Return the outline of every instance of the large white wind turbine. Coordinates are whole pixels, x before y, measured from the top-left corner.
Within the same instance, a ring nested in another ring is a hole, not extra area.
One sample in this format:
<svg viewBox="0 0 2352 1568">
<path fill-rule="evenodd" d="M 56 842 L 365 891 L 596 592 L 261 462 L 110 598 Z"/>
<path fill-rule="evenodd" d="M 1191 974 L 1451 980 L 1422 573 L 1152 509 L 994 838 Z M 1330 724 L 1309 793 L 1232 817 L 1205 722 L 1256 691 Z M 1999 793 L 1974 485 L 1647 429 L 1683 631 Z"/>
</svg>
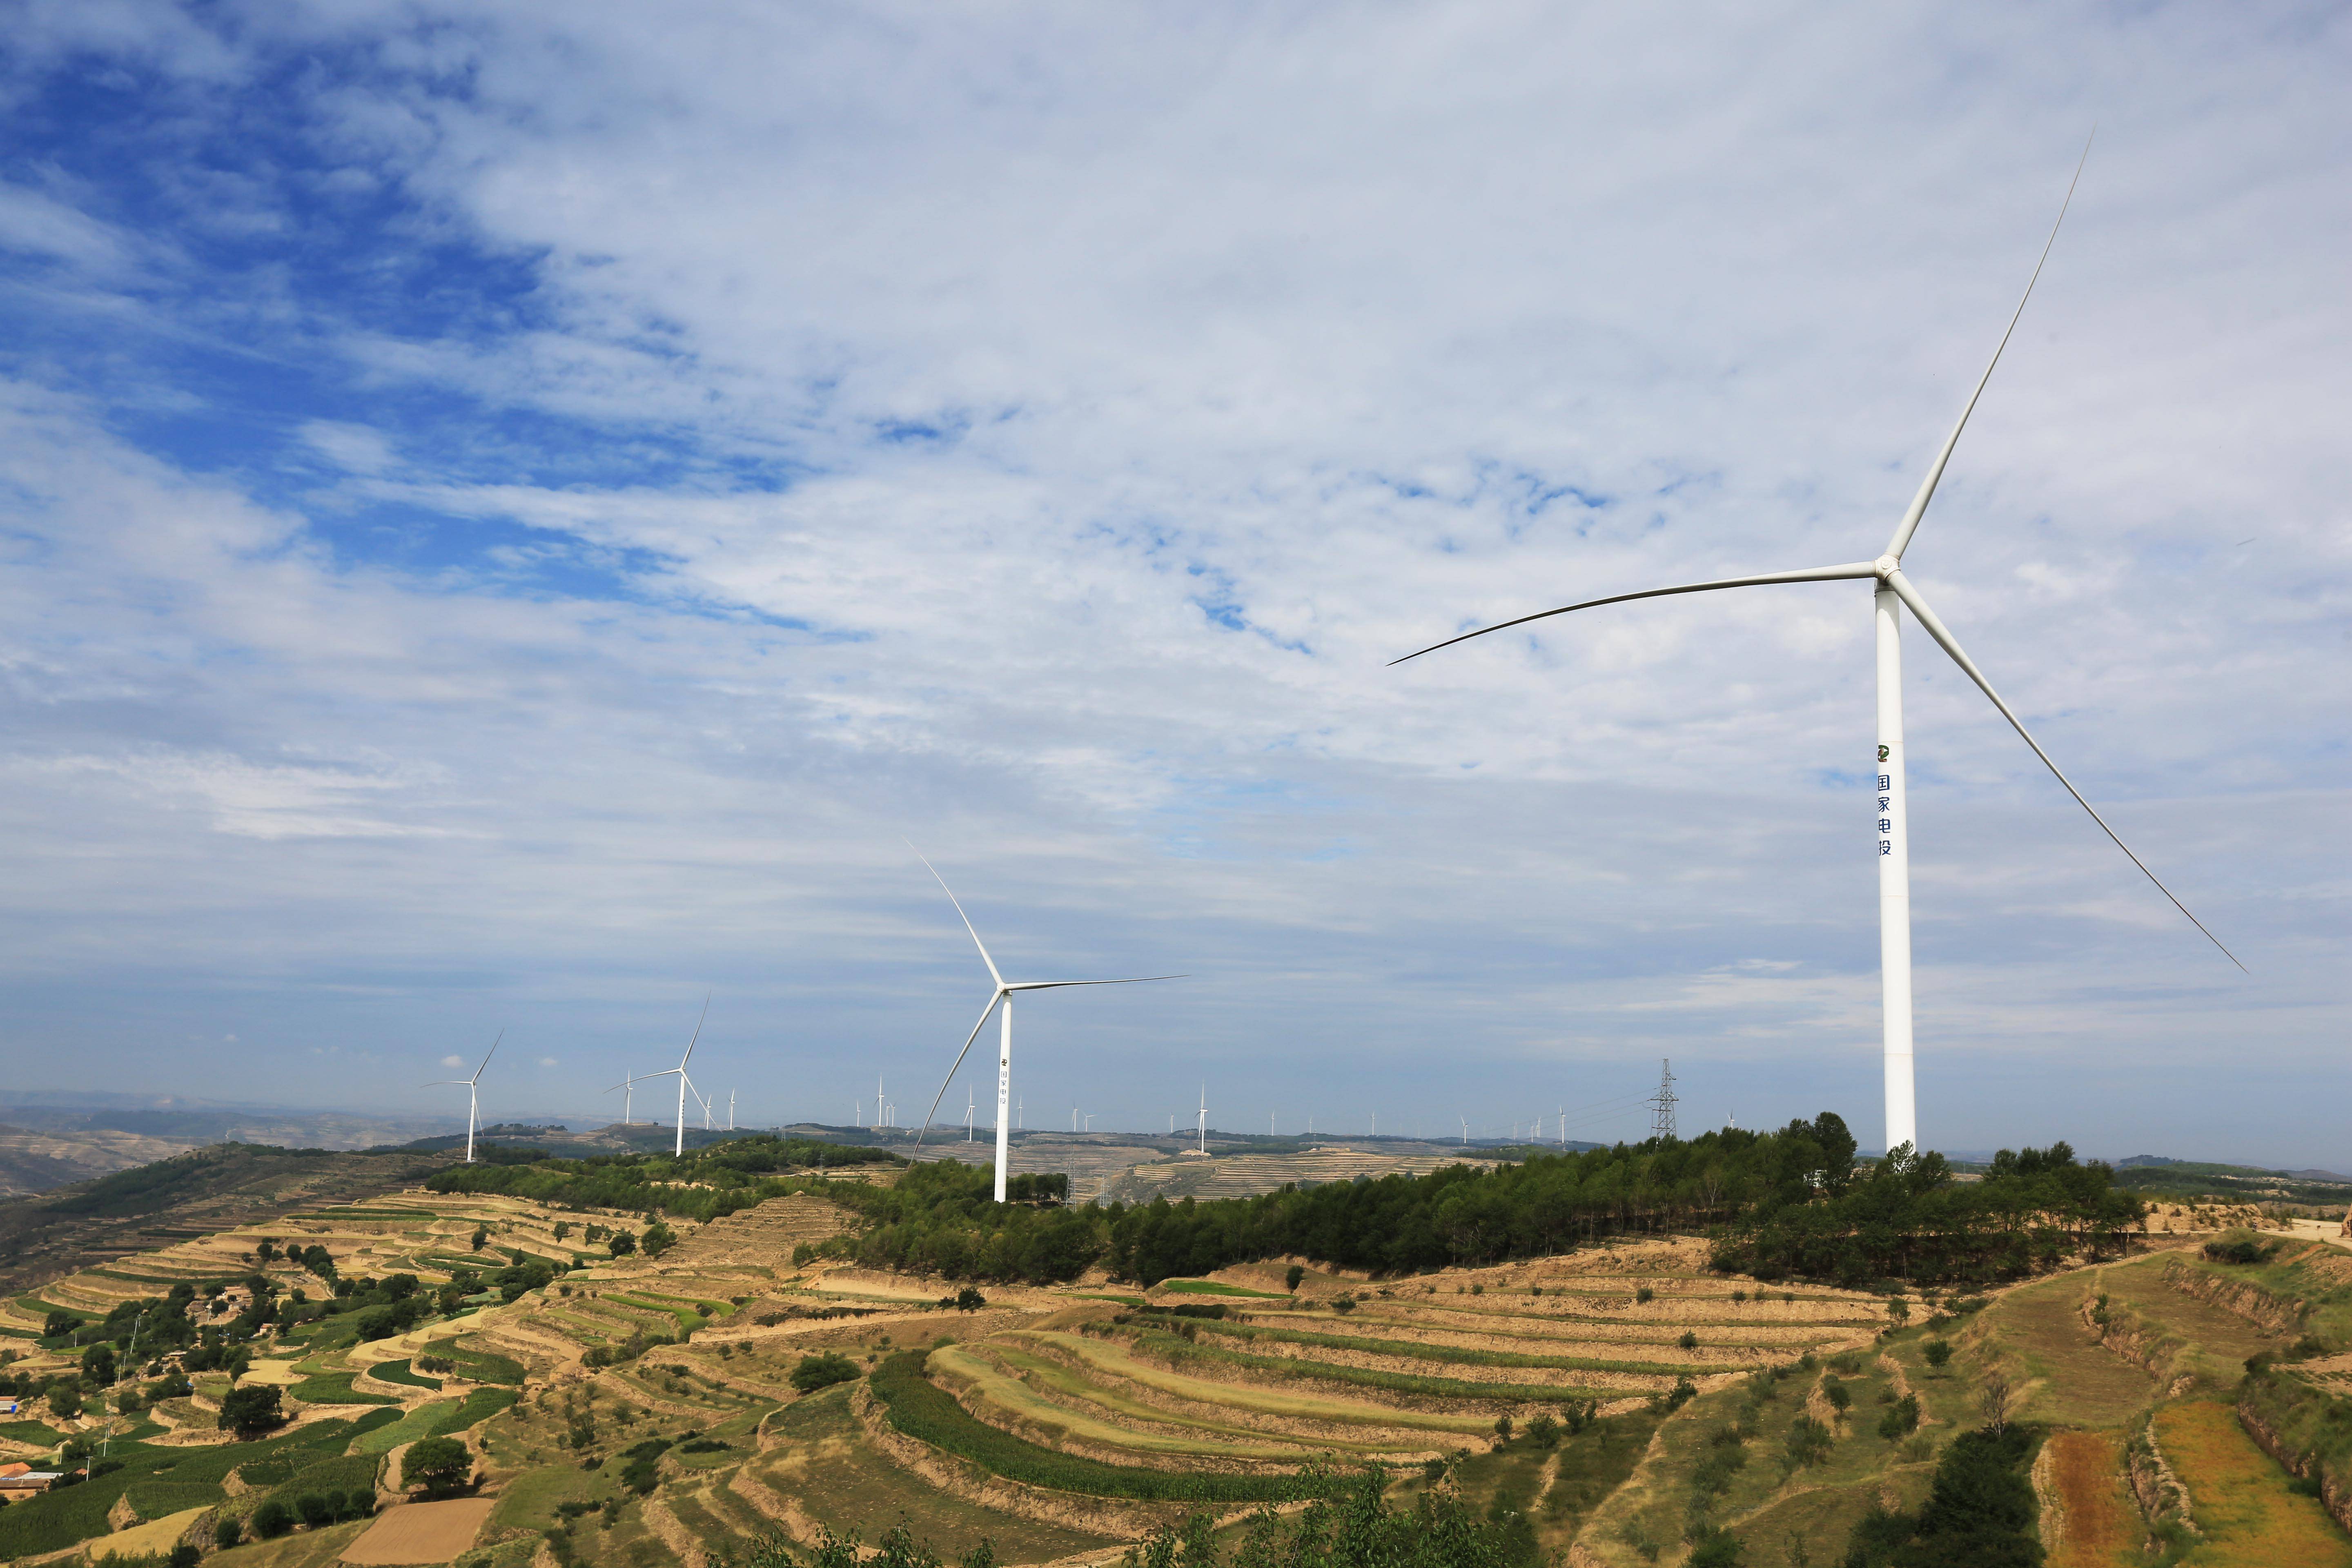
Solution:
<svg viewBox="0 0 2352 1568">
<path fill-rule="evenodd" d="M 934 868 L 918 851 L 918 856 L 946 892 L 977 946 L 994 984 L 992 994 L 945 1079 L 919 1131 L 919 1147 L 945 1092 L 991 1014 L 1002 1008 L 997 1098 L 994 1201 L 1006 1201 L 1009 1142 L 1010 1060 L 1013 996 L 1015 993 L 1078 986 L 1145 983 L 1186 977 L 1179 974 L 1102 980 L 1058 981 L 1013 983 L 1004 980 L 955 896 Z"/>
<path fill-rule="evenodd" d="M 503 1037 L 501 1030 L 474 1076 L 464 1080 L 441 1080 L 421 1087 L 439 1087 L 463 1085 L 469 1089 L 469 1108 L 466 1163 L 473 1163 L 477 1120 L 478 1079 Z"/>
<path fill-rule="evenodd" d="M 1874 560 L 1694 583 L 1584 601 L 1470 631 L 1391 662 L 1399 663 L 1488 633 L 1571 612 L 1641 599 L 1758 585 L 1864 579 L 1874 583 L 1877 744 L 1874 800 L 1881 920 L 1885 1139 L 1888 1149 L 1917 1143 L 1913 1063 L 1913 1003 L 1899 626 L 1901 607 L 1908 606 L 1923 628 L 1980 689 L 2067 791 L 2167 899 L 2241 969 L 2244 967 L 2155 875 L 2067 779 L 1902 572 L 1900 564 L 1974 408 L 2012 334 L 2053 244 L 2074 189 L 2074 183 L 2006 331 L 1882 552 Z"/>
<path fill-rule="evenodd" d="M 708 998 L 688 1044 L 677 1067 L 632 1079 L 628 1082 L 647 1081 L 666 1076 L 676 1076 L 679 1081 L 677 1107 L 677 1121 L 674 1156 L 682 1158 L 685 1108 L 689 1084 L 686 1069 L 707 1015 L 709 1002 Z M 709 1121 L 708 1107 L 706 1102 L 706 1124 Z M 702 1099 L 698 1092 L 696 1098 L 699 1102 Z"/>
</svg>

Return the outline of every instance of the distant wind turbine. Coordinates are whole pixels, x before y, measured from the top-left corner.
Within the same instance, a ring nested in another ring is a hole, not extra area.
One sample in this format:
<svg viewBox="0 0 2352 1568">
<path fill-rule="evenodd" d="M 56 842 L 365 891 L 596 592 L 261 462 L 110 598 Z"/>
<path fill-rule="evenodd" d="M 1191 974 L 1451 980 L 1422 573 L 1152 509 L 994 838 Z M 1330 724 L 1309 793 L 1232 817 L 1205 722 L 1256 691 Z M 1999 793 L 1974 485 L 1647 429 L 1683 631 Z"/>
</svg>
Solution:
<svg viewBox="0 0 2352 1568">
<path fill-rule="evenodd" d="M 1121 984 L 1175 979 L 1182 974 L 1101 980 L 1011 983 L 1004 980 L 944 879 L 917 852 L 943 889 L 978 948 L 994 984 L 992 994 L 944 1080 L 931 1108 L 932 1114 L 991 1014 L 1002 1008 L 997 1103 L 994 1200 L 1001 1203 L 1006 1200 L 1009 1142 L 1007 1116 L 1010 1089 L 1010 1062 L 1014 993 L 1087 985 Z"/>
<path fill-rule="evenodd" d="M 1874 770 L 1881 935 L 1885 1142 L 1888 1150 L 1916 1142 L 1907 832 L 1899 633 L 1901 608 L 1907 605 L 1927 633 L 1979 688 L 2074 798 L 2169 901 L 2242 971 L 2245 968 L 2136 855 L 2057 767 L 1900 569 L 1903 560 L 1972 412 L 2013 332 L 2053 244 L 2075 186 L 2071 181 L 2066 200 L 2007 330 L 1882 552 L 1873 561 L 1712 580 L 1591 599 L 1469 631 L 1391 662 L 1399 663 L 1488 633 L 1571 612 L 1648 598 L 1771 584 L 1852 580 L 1874 582 L 1877 742 Z"/>
<path fill-rule="evenodd" d="M 1200 1107 L 1198 1112 L 1199 1152 L 1205 1155 L 1205 1079 L 1202 1081 Z"/>
<path fill-rule="evenodd" d="M 687 1067 L 707 1016 L 709 1001 L 709 996 L 688 1044 L 677 1067 L 645 1075 L 634 1081 L 647 1081 L 666 1076 L 676 1076 L 678 1079 L 677 1121 L 674 1157 L 682 1158 L 685 1108 L 689 1087 Z"/>
<path fill-rule="evenodd" d="M 475 1134 L 477 1122 L 478 1079 L 503 1037 L 501 1030 L 474 1076 L 464 1080 L 442 1080 L 421 1087 L 444 1087 L 462 1084 L 469 1089 L 469 1105 L 466 1163 L 474 1163 Z"/>
<path fill-rule="evenodd" d="M 633 1098 L 634 1085 L 638 1079 L 633 1077 L 621 1085 L 614 1086 L 604 1092 L 612 1092 L 617 1089 L 625 1092 L 625 1110 L 623 1125 L 631 1125 L 633 1119 Z"/>
</svg>

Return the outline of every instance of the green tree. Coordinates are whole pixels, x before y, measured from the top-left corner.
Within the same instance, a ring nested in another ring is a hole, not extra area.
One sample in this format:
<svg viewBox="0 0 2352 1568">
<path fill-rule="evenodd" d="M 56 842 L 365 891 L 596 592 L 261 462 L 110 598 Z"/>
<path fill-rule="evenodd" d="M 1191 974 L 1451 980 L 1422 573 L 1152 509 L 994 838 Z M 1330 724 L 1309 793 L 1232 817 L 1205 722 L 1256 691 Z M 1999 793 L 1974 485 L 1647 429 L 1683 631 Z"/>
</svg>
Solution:
<svg viewBox="0 0 2352 1568">
<path fill-rule="evenodd" d="M 470 1239 L 469 1250 L 476 1253 L 483 1252 L 488 1237 L 487 1226 L 478 1226 Z"/>
<path fill-rule="evenodd" d="M 1306 1272 L 1303 1267 L 1294 1263 L 1286 1268 L 1285 1276 L 1286 1289 L 1296 1293 L 1303 1280 Z"/>
<path fill-rule="evenodd" d="M 235 1388 L 224 1397 L 216 1424 L 219 1429 L 232 1432 L 239 1440 L 250 1440 L 283 1424 L 280 1389 L 268 1384 L 249 1384 Z"/>
<path fill-rule="evenodd" d="M 1942 1338 L 1927 1341 L 1922 1350 L 1923 1356 L 1931 1367 L 1940 1373 L 1949 1362 L 1953 1353 L 1953 1346 Z"/>
<path fill-rule="evenodd" d="M 423 1489 L 428 1496 L 441 1496 L 464 1485 L 471 1477 L 474 1458 L 464 1444 L 449 1436 L 422 1438 L 411 1445 L 403 1461 L 402 1484 L 406 1489 Z"/>
<path fill-rule="evenodd" d="M 274 1498 L 264 1500 L 250 1518 L 255 1532 L 264 1539 L 273 1539 L 287 1532 L 294 1523 L 294 1516 L 285 1504 Z"/>
<path fill-rule="evenodd" d="M 789 1376 L 790 1383 L 799 1393 L 807 1394 L 829 1385 L 856 1379 L 859 1374 L 855 1363 L 838 1352 L 827 1352 L 803 1356 Z"/>
<path fill-rule="evenodd" d="M 610 1236 L 608 1246 L 611 1256 L 617 1258 L 634 1254 L 637 1248 L 636 1237 L 627 1230 L 616 1229 Z"/>
<path fill-rule="evenodd" d="M 316 1530 L 333 1522 L 336 1510 L 326 1496 L 314 1492 L 307 1492 L 297 1498 L 293 1506 L 304 1524 L 310 1529 Z"/>
<path fill-rule="evenodd" d="M 215 1519 L 213 1532 L 215 1549 L 226 1550 L 238 1544 L 243 1538 L 244 1531 L 242 1523 L 236 1518 L 225 1515 Z"/>
<path fill-rule="evenodd" d="M 646 1257 L 657 1259 L 677 1243 L 677 1235 L 664 1223 L 657 1220 L 647 1226 L 638 1243 Z"/>
<path fill-rule="evenodd" d="M 1880 1436 L 1889 1441 L 1898 1440 L 1916 1430 L 1920 1418 L 1920 1404 L 1916 1394 L 1906 1394 L 1902 1399 L 1890 1405 L 1882 1416 L 1877 1430 Z"/>
</svg>

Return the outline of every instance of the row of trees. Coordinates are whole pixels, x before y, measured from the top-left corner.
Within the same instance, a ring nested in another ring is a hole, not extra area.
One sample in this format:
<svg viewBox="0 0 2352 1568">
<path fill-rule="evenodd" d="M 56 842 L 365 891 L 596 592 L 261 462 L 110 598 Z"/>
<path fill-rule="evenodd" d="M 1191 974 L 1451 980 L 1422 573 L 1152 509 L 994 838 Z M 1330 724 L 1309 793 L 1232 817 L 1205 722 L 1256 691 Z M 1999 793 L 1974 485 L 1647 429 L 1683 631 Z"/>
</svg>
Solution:
<svg viewBox="0 0 2352 1568">
<path fill-rule="evenodd" d="M 803 1251 L 950 1278 L 1067 1280 L 1099 1260 L 1118 1279 L 1144 1284 L 1286 1254 L 1390 1275 L 1548 1254 L 1608 1237 L 1704 1229 L 1717 1236 L 1717 1267 L 1765 1277 L 1904 1278 L 1919 1283 L 2014 1277 L 2053 1265 L 2063 1253 L 2116 1247 L 2145 1211 L 2137 1196 L 2117 1189 L 2105 1163 L 2078 1162 L 2067 1145 L 2003 1152 L 1981 1180 L 1958 1180 L 1942 1155 L 1903 1149 L 1863 1169 L 1843 1120 L 1827 1112 L 1774 1131 L 1728 1131 L 1564 1154 L 1538 1153 L 1499 1169 L 1451 1166 L 1427 1174 L 1286 1189 L 1249 1198 L 1057 1210 L 990 1203 L 990 1172 L 950 1161 L 919 1166 L 888 1189 L 834 1184 L 829 1195 L 865 1216 L 864 1229 Z"/>
</svg>

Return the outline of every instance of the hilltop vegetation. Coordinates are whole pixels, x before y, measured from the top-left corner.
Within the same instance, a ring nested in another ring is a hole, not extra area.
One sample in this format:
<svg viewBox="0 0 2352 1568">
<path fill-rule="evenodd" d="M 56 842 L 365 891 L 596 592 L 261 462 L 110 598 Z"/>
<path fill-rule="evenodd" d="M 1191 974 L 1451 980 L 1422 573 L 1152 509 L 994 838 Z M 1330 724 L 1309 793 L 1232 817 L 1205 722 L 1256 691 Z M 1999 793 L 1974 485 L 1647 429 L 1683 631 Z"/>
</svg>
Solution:
<svg viewBox="0 0 2352 1568">
<path fill-rule="evenodd" d="M 436 1193 L 509 1195 L 534 1203 L 575 1209 L 604 1208 L 650 1214 L 656 1211 L 703 1223 L 778 1196 L 824 1184 L 824 1172 L 864 1166 L 903 1164 L 901 1158 L 886 1151 L 761 1134 L 740 1136 L 678 1158 L 663 1155 L 625 1154 L 578 1159 L 550 1158 L 537 1151 L 509 1151 L 493 1144 L 483 1147 L 484 1163 L 444 1169 L 425 1184 Z"/>
</svg>

